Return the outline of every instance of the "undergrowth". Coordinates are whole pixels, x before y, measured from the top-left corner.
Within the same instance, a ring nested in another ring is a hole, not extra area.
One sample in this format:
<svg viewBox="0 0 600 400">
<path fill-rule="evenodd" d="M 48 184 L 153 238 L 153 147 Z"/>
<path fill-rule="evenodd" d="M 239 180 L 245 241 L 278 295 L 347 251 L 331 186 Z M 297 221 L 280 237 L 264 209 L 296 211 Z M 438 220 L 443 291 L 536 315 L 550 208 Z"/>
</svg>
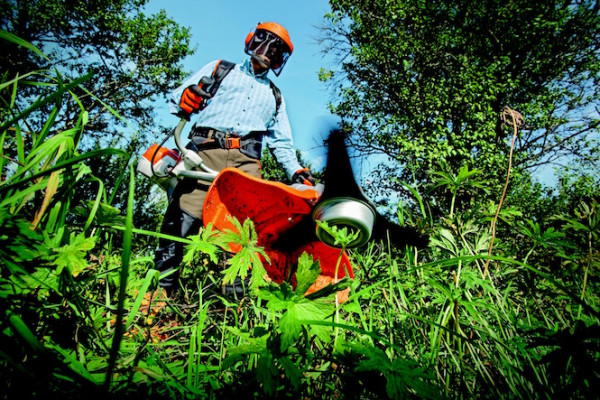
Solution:
<svg viewBox="0 0 600 400">
<path fill-rule="evenodd" d="M 2 80 L 0 90 L 4 94 L 2 106 L 0 170 L 0 307 L 1 321 L 0 370 L 3 398 L 34 397 L 221 398 L 598 398 L 600 360 L 597 196 L 582 198 L 576 207 L 547 221 L 538 221 L 509 204 L 500 211 L 493 253 L 489 252 L 497 204 L 459 204 L 457 194 L 487 187 L 477 179 L 477 171 L 438 172 L 439 183 L 430 189 L 449 192 L 448 215 L 433 218 L 416 188 L 411 188 L 417 212 L 399 206 L 397 220 L 430 234 L 428 248 L 395 247 L 388 243 L 372 243 L 348 252 L 355 267 L 355 280 L 343 280 L 309 296 L 303 295 L 319 274 L 319 263 L 304 254 L 297 262 L 297 284 L 268 282 L 260 273 L 260 253 L 251 221 L 236 221 L 239 233 L 221 235 L 209 229 L 182 241 L 188 245 L 176 293 L 167 299 L 157 291 L 159 275 L 153 268 L 152 247 L 135 247 L 137 241 L 152 243 L 161 235 L 132 226 L 135 178 L 131 165 L 122 172 L 120 189 L 130 193 L 127 210 L 114 209 L 101 181 L 86 166 L 86 160 L 105 156 L 131 158 L 130 154 L 114 148 L 79 154 L 77 149 L 88 119 L 82 106 L 77 126 L 65 128 L 53 124 L 62 102 L 79 100 L 71 88 L 83 88 L 89 75 L 69 82 L 57 70 Z M 221 283 L 245 272 L 254 267 L 253 281 L 247 296 L 237 300 L 221 295 Z M 24 108 L 18 106 L 18 85 L 35 84 L 36 77 L 48 87 L 48 94 Z M 225 271 L 218 268 L 224 242 L 239 243 L 247 257 L 234 259 Z M 46 123 L 37 131 L 29 129 L 28 118 L 33 111 L 52 104 Z M 98 188 L 85 202 L 72 204 L 70 200 L 84 181 Z M 339 304 L 335 292 L 350 289 L 348 301 Z M 341 243 L 348 239 L 348 232 L 330 230 Z M 3 38 L 37 50 L 4 32 Z"/>
</svg>

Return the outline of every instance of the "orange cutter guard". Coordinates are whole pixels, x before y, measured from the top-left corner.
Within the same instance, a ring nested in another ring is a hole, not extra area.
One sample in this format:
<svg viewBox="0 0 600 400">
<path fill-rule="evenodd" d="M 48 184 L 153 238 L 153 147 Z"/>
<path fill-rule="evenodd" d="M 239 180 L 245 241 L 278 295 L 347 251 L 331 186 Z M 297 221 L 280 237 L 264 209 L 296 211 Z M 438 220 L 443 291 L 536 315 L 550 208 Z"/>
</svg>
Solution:
<svg viewBox="0 0 600 400">
<path fill-rule="evenodd" d="M 226 230 L 237 231 L 229 219 L 231 215 L 243 223 L 248 217 L 253 221 L 258 237 L 258 245 L 264 248 L 271 261 L 263 263 L 271 280 L 278 283 L 288 279 L 295 285 L 295 276 L 290 277 L 291 269 L 295 264 L 304 251 L 320 262 L 322 276 L 334 278 L 336 264 L 340 254 L 340 250 L 328 246 L 317 240 L 301 246 L 289 253 L 271 247 L 280 234 L 296 224 L 305 216 L 312 213 L 314 207 L 320 196 L 316 190 L 298 190 L 282 183 L 263 180 L 249 175 L 235 168 L 226 168 L 219 173 L 210 187 L 203 208 L 203 222 L 206 227 L 211 222 L 215 228 L 222 231 Z M 353 270 L 346 253 L 344 251 L 338 271 L 338 279 L 344 278 L 347 271 L 350 278 L 354 277 Z M 232 246 L 232 252 L 240 250 Z"/>
</svg>

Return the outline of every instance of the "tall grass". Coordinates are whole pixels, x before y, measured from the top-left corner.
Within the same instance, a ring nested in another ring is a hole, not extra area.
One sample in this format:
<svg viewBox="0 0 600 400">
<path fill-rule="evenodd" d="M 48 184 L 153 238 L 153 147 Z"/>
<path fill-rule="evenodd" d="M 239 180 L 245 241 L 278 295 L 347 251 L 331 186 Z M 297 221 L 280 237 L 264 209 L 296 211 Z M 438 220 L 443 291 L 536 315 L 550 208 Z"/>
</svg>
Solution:
<svg viewBox="0 0 600 400">
<path fill-rule="evenodd" d="M 0 208 L 0 303 L 1 321 L 0 370 L 6 399 L 21 396 L 80 398 L 86 395 L 149 398 L 596 398 L 600 366 L 598 279 L 598 203 L 587 198 L 574 213 L 557 218 L 552 228 L 545 228 L 509 206 L 500 211 L 494 257 L 487 254 L 493 236 L 489 224 L 498 208 L 493 204 L 459 204 L 458 193 L 487 189 L 486 183 L 478 181 L 476 171 L 438 172 L 439 181 L 431 190 L 449 190 L 448 215 L 434 217 L 416 188 L 409 187 L 419 211 L 418 215 L 400 206 L 397 220 L 428 231 L 432 237 L 428 249 L 396 248 L 386 243 L 372 243 L 351 253 L 356 277 L 306 297 L 302 293 L 319 275 L 319 264 L 305 255 L 298 260 L 296 286 L 255 280 L 251 294 L 239 300 L 223 297 L 218 289 L 223 280 L 249 268 L 238 260 L 225 271 L 213 268 L 220 258 L 222 243 L 236 241 L 254 263 L 261 252 L 250 221 L 236 222 L 241 234 L 221 236 L 207 229 L 184 241 L 188 250 L 182 266 L 178 293 L 167 299 L 156 292 L 159 277 L 147 250 L 136 254 L 131 244 L 137 240 L 164 236 L 132 226 L 135 177 L 130 167 L 122 171 L 129 195 L 126 210 L 115 210 L 100 178 L 92 176 L 85 162 L 96 157 L 116 156 L 128 159 L 132 156 L 116 148 L 78 154 L 78 143 L 85 134 L 86 112 L 82 107 L 77 125 L 64 131 L 55 123 L 62 102 L 79 100 L 72 89 L 84 85 L 89 75 L 69 82 L 56 71 L 38 71 L 22 77 L 3 79 L 0 91 L 11 94 L 2 105 Z M 19 108 L 19 86 L 34 84 L 39 77 L 48 92 L 30 104 Z M 84 204 L 72 204 L 70 200 L 85 181 L 95 183 L 97 189 Z M 48 105 L 53 105 L 38 132 L 28 120 Z M 349 300 L 339 305 L 335 292 L 350 287 Z M 38 50 L 4 32 L 2 38 Z M 339 241 L 345 240 L 345 233 L 332 231 Z"/>
</svg>

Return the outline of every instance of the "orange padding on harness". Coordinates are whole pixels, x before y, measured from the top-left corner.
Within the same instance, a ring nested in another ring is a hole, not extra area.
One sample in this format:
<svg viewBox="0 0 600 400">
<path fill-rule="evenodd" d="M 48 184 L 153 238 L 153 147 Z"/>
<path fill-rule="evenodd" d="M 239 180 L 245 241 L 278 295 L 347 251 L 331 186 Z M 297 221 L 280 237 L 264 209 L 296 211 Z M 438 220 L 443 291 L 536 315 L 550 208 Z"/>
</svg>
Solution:
<svg viewBox="0 0 600 400">
<path fill-rule="evenodd" d="M 203 220 L 205 227 L 211 222 L 215 228 L 222 231 L 227 230 L 237 231 L 235 227 L 229 220 L 230 215 L 242 222 L 248 217 L 253 221 L 258 237 L 258 244 L 264 248 L 272 263 L 262 262 L 269 276 L 275 282 L 279 283 L 288 279 L 303 251 L 320 261 L 321 274 L 334 279 L 337 260 L 341 250 L 329 247 L 317 240 L 300 246 L 296 249 L 286 252 L 272 247 L 280 234 L 299 222 L 302 217 L 312 213 L 313 208 L 319 197 L 317 190 L 298 190 L 281 183 L 268 181 L 253 177 L 235 168 L 225 168 L 217 177 L 209 189 L 203 208 Z M 338 269 L 337 279 L 343 278 L 347 271 L 350 278 L 354 277 L 352 267 L 345 251 Z M 295 275 L 290 281 L 295 285 Z M 235 253 L 239 249 L 232 248 Z"/>
</svg>

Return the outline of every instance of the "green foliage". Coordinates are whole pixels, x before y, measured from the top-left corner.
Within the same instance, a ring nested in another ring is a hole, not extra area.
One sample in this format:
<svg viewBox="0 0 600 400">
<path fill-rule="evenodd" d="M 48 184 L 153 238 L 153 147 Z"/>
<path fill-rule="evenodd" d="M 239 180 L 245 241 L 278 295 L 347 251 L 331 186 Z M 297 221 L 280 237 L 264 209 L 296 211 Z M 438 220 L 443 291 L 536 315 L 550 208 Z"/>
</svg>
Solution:
<svg viewBox="0 0 600 400">
<path fill-rule="evenodd" d="M 334 309 L 334 302 L 329 298 L 331 294 L 313 299 L 303 297 L 304 290 L 314 283 L 320 271 L 318 264 L 312 261 L 305 253 L 299 260 L 297 277 L 298 281 L 296 289 L 286 282 L 279 285 L 272 283 L 258 291 L 258 298 L 266 302 L 266 310 L 270 313 L 278 314 L 275 330 L 267 325 L 256 327 L 250 332 L 237 330 L 233 332 L 244 339 L 243 344 L 231 350 L 231 355 L 225 360 L 224 367 L 232 369 L 236 364 L 252 355 L 258 355 L 255 371 L 257 381 L 262 385 L 266 394 L 270 396 L 275 394 L 278 384 L 278 375 L 283 374 L 295 391 L 300 388 L 302 373 L 307 371 L 301 361 L 310 362 L 306 355 L 307 338 L 317 338 L 327 343 L 330 339 L 330 329 L 320 326 L 303 325 L 301 321 L 312 320 L 322 320 L 331 315 Z"/>
<path fill-rule="evenodd" d="M 356 240 L 361 233 L 347 227 L 340 228 L 336 226 L 330 226 L 325 222 L 321 221 L 317 221 L 317 225 L 318 229 L 324 230 L 330 237 L 334 238 L 333 243 L 336 247 L 343 249 L 347 248 L 350 244 Z"/>
<path fill-rule="evenodd" d="M 263 179 L 282 182 L 288 182 L 289 180 L 284 171 L 278 164 L 274 156 L 267 150 L 264 150 L 260 161 L 261 165 L 261 175 Z"/>
<path fill-rule="evenodd" d="M 209 256 L 211 262 L 218 264 L 218 256 L 220 253 L 220 248 L 226 245 L 224 239 L 217 231 L 212 229 L 212 224 L 209 224 L 206 229 L 202 230 L 199 235 L 195 235 L 190 237 L 191 242 L 186 247 L 186 252 L 183 258 L 183 261 L 186 265 L 191 263 L 202 254 Z"/>
<path fill-rule="evenodd" d="M 0 89 L 0 101 L 3 107 L 30 114 L 21 134 L 23 140 L 18 146 L 13 143 L 5 147 L 6 156 L 20 160 L 17 153 L 30 150 L 34 132 L 42 132 L 39 139 L 59 136 L 77 126 L 85 125 L 86 133 L 75 140 L 79 149 L 98 150 L 113 147 L 122 149 L 129 154 L 137 154 L 171 129 L 157 125 L 155 109 L 157 101 L 164 101 L 166 94 L 188 74 L 182 67 L 182 59 L 194 52 L 190 47 L 190 31 L 169 18 L 164 11 L 150 15 L 143 11 L 148 0 L 105 0 L 92 2 L 28 1 L 5 0 L 1 2 L 0 29 L 4 35 L 10 35 L 13 40 L 0 40 L 0 46 L 3 56 L 0 66 L 4 83 Z M 94 176 L 100 177 L 112 204 L 121 209 L 126 207 L 126 191 L 122 190 L 123 172 L 130 161 L 126 158 L 107 156 L 88 159 L 87 166 Z M 136 202 L 135 224 L 146 229 L 155 229 L 156 223 L 153 217 L 164 200 L 155 195 L 152 201 Z M 54 92 L 54 96 L 69 91 L 75 96 L 59 99 L 51 97 L 42 100 L 48 84 L 55 84 L 51 73 L 45 73 L 46 68 L 61 71 L 63 81 L 72 80 L 60 91 Z M 81 189 L 71 201 L 77 203 L 97 192 L 98 181 L 81 183 Z M 152 184 L 142 180 L 136 187 L 136 198 L 148 198 Z M 15 81 L 19 81 L 17 97 L 12 95 L 17 88 Z"/>
<path fill-rule="evenodd" d="M 467 163 L 430 170 L 435 197 L 423 196 L 418 185 L 396 182 L 413 197 L 397 208 L 397 222 L 418 227 L 432 234 L 429 246 L 423 249 L 373 242 L 349 252 L 356 278 L 337 281 L 307 296 L 303 295 L 320 277 L 319 261 L 305 254 L 294 261 L 295 278 L 278 284 L 264 279 L 265 250 L 261 248 L 252 221 L 231 220 L 235 231 L 218 232 L 208 227 L 189 239 L 171 238 L 187 244 L 179 290 L 167 297 L 157 287 L 160 277 L 139 241 L 144 244 L 164 235 L 135 227 L 135 180 L 129 154 L 111 148 L 80 152 L 79 145 L 88 125 L 88 114 L 75 92 L 89 76 L 69 80 L 55 70 L 29 74 L 27 80 L 45 76 L 44 95 L 21 110 L 14 107 L 23 77 L 2 81 L 0 90 L 9 89 L 10 98 L 0 110 L 0 227 L 0 376 L 5 383 L 3 397 L 78 398 L 86 396 L 109 398 L 392 398 L 561 398 L 594 399 L 600 379 L 599 197 L 597 177 L 564 177 L 554 194 L 529 184 L 524 175 L 514 174 L 514 188 L 499 211 L 497 200 L 486 196 L 494 188 L 480 166 Z M 124 210 L 112 203 L 103 183 L 87 165 L 109 155 L 126 160 L 115 175 L 128 184 L 124 191 Z M 252 269 L 252 287 L 242 299 L 225 298 L 217 288 Z M 70 101 L 82 104 L 75 126 L 51 135 L 61 104 Z M 46 106 L 51 106 L 41 129 L 25 132 L 29 118 Z M 321 225 L 342 247 L 353 240 L 353 233 Z M 215 273 L 216 264 L 233 246 L 239 249 L 223 274 Z M 44 53 L 14 37 L 3 35 L 39 55 Z M 83 182 L 95 185 L 95 192 L 79 193 Z M 338 291 L 348 290 L 348 300 L 340 304 Z"/>
<path fill-rule="evenodd" d="M 518 173 L 553 162 L 576 164 L 591 171 L 598 169 L 598 142 L 594 137 L 600 127 L 598 113 L 592 111 L 600 98 L 595 86 L 600 74 L 600 15 L 595 1 L 510 1 L 488 0 L 476 2 L 442 1 L 369 0 L 365 1 L 333 0 L 324 33 L 325 53 L 335 55 L 340 67 L 329 80 L 339 99 L 331 107 L 350 127 L 355 145 L 361 153 L 383 152 L 395 161 L 388 172 L 406 182 L 431 183 L 430 170 L 478 169 L 489 182 L 494 196 L 505 175 L 513 120 L 503 112 L 507 106 L 519 112 L 524 121 L 516 120 L 521 127 L 515 149 L 515 168 Z"/>
<path fill-rule="evenodd" d="M 455 205 L 459 194 L 464 197 L 467 196 L 475 196 L 477 190 L 482 193 L 487 193 L 488 191 L 487 187 L 484 182 L 479 181 L 473 178 L 482 173 L 478 169 L 471 170 L 465 165 L 460 168 L 458 174 L 454 175 L 451 173 L 435 171 L 430 171 L 430 174 L 432 182 L 429 191 L 432 192 L 438 189 L 445 189 L 451 196 L 449 210 L 450 219 L 453 215 L 455 210 Z M 463 203 L 469 203 L 463 199 Z"/>
<path fill-rule="evenodd" d="M 427 373 L 426 368 L 422 367 L 417 363 L 413 361 L 400 358 L 392 359 L 382 350 L 369 345 L 355 344 L 348 344 L 347 349 L 343 349 L 342 354 L 350 351 L 352 355 L 360 360 L 355 368 L 355 372 L 374 372 L 383 375 L 386 381 L 385 390 L 388 398 L 399 399 L 410 397 L 412 393 L 416 393 L 419 398 L 428 399 L 440 398 L 434 387 L 430 386 L 429 382 L 432 378 L 431 373 Z"/>
<path fill-rule="evenodd" d="M 223 281 L 226 284 L 234 281 L 237 276 L 243 279 L 248 275 L 249 268 L 253 270 L 250 282 L 250 289 L 255 289 L 262 285 L 267 274 L 262 262 L 270 263 L 270 259 L 263 249 L 257 246 L 258 238 L 252 221 L 248 219 L 244 221 L 243 226 L 234 218 L 231 222 L 235 225 L 236 231 L 228 231 L 223 235 L 222 240 L 226 243 L 230 243 L 242 247 L 227 261 L 231 266 L 223 271 L 224 276 Z"/>
<path fill-rule="evenodd" d="M 297 285 L 295 291 L 289 284 L 285 283 L 261 290 L 258 297 L 267 301 L 266 308 L 273 311 L 283 311 L 279 321 L 279 327 L 281 334 L 281 351 L 287 349 L 299 339 L 303 329 L 301 321 L 324 320 L 334 312 L 334 304 L 331 300 L 332 291 L 325 291 L 310 298 L 304 297 L 304 293 L 316 280 L 320 270 L 317 262 L 313 262 L 305 252 L 298 260 Z M 329 342 L 331 338 L 329 329 L 318 326 L 305 326 L 308 332 L 325 342 Z M 336 290 L 344 289 L 344 285 L 336 285 Z"/>
<path fill-rule="evenodd" d="M 87 146 L 93 146 L 92 137 L 103 139 L 103 146 L 116 145 L 116 139 L 123 138 L 125 133 L 118 125 L 126 126 L 128 118 L 134 120 L 138 126 L 139 132 L 148 132 L 155 126 L 152 100 L 163 97 L 186 74 L 182 69 L 181 60 L 192 52 L 189 47 L 190 34 L 188 28 L 181 27 L 162 12 L 148 16 L 142 11 L 147 0 L 96 1 L 92 5 L 82 2 L 42 1 L 21 2 L 7 0 L 2 3 L 4 12 L 0 18 L 0 28 L 44 50 L 48 57 L 42 58 L 23 47 L 9 42 L 0 43 L 4 56 L 0 65 L 9 80 L 49 66 L 49 60 L 53 60 L 53 65 L 71 78 L 93 71 L 94 79 L 88 82 L 85 88 L 77 88 L 76 93 L 89 115 Z M 53 129 L 72 126 L 78 115 L 76 102 L 67 102 Z M 29 85 L 22 89 L 35 97 L 44 89 L 36 85 Z M 43 122 L 42 114 L 40 120 L 29 122 L 31 127 L 40 126 Z M 126 137 L 119 147 L 131 140 Z M 111 113 L 120 119 L 109 118 Z"/>
<path fill-rule="evenodd" d="M 63 269 L 66 268 L 68 273 L 74 276 L 79 275 L 87 266 L 87 261 L 85 258 L 88 252 L 94 248 L 96 238 L 94 237 L 87 238 L 83 232 L 78 234 L 72 233 L 70 236 L 69 243 L 61 247 L 53 249 L 56 254 L 55 258 L 52 262 L 56 267 L 56 273 L 60 275 Z M 48 248 L 52 249 L 51 244 Z"/>
<path fill-rule="evenodd" d="M 261 164 L 261 175 L 263 179 L 281 182 L 288 184 L 291 184 L 290 179 L 286 175 L 284 170 L 278 164 L 276 159 L 268 149 L 265 149 L 260 160 Z M 300 164 L 311 170 L 311 172 L 318 182 L 323 177 L 323 172 L 313 170 L 309 161 L 303 159 L 299 151 L 297 151 L 297 156 Z"/>
</svg>

